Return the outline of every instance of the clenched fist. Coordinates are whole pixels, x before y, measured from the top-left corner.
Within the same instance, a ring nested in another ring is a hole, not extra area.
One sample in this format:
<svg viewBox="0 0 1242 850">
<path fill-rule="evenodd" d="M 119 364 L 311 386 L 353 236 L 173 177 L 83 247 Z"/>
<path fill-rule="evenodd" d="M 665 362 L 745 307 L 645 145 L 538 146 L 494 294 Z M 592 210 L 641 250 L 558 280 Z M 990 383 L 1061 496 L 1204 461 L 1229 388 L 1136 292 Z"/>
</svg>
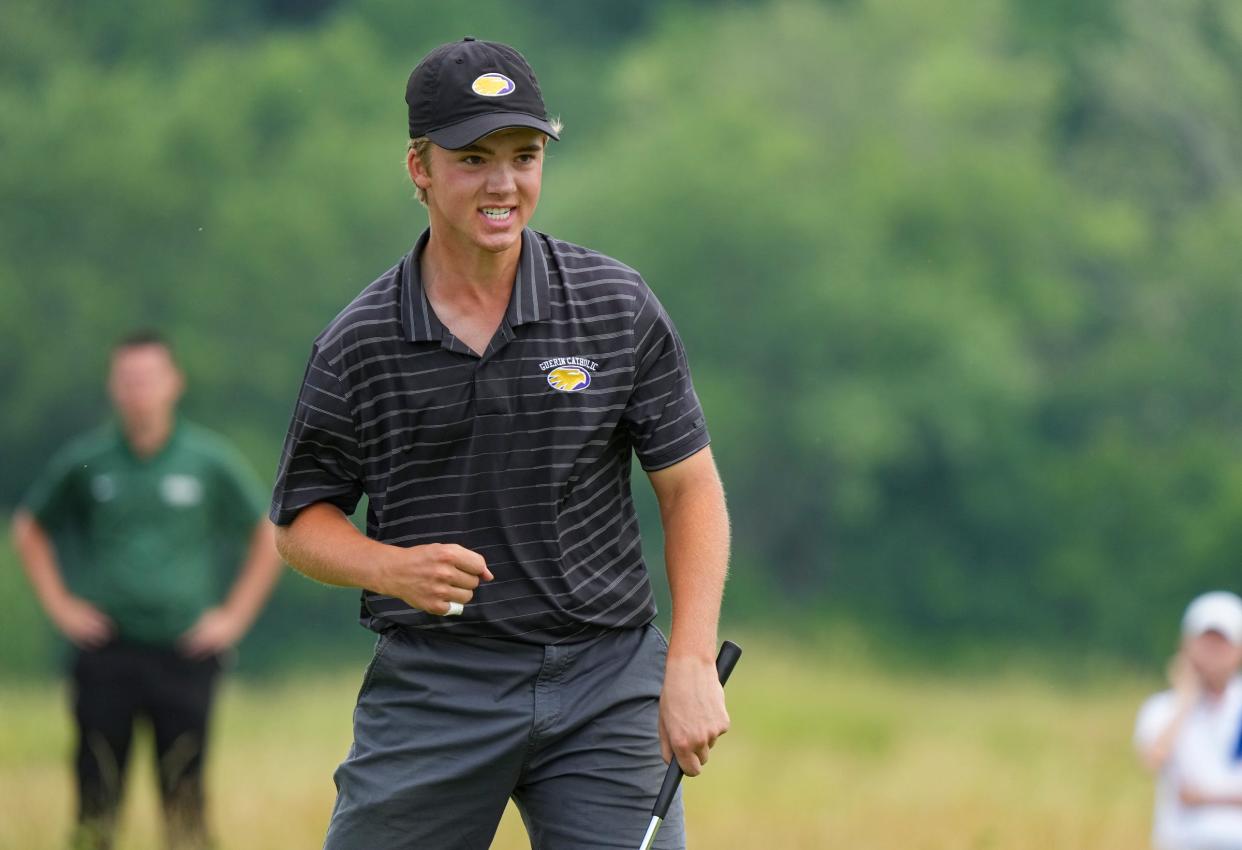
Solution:
<svg viewBox="0 0 1242 850">
<path fill-rule="evenodd" d="M 387 555 L 379 565 L 379 582 L 372 589 L 383 594 L 401 599 L 411 606 L 436 615 L 445 616 L 452 610 L 449 603 L 455 602 L 464 605 L 471 601 L 475 590 L 482 581 L 489 581 L 494 578 L 481 555 L 456 544 L 428 544 L 409 548 L 388 547 Z"/>
</svg>

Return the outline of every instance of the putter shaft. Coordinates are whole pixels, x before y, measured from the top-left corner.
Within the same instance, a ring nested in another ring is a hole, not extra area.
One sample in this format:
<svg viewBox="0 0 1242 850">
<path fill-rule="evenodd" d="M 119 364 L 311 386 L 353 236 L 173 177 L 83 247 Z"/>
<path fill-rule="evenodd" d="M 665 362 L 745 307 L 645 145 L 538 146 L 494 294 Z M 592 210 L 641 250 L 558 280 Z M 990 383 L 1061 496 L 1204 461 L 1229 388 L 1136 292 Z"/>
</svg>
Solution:
<svg viewBox="0 0 1242 850">
<path fill-rule="evenodd" d="M 658 816 L 653 816 L 650 823 L 639 850 L 651 850 L 663 819 Z"/>
</svg>

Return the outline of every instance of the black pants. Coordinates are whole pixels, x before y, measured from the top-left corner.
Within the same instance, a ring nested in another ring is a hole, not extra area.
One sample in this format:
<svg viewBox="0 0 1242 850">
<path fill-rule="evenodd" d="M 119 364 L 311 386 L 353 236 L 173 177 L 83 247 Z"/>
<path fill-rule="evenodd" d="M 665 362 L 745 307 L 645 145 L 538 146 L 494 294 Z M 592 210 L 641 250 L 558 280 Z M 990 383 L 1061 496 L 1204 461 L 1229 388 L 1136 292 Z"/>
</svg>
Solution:
<svg viewBox="0 0 1242 850">
<path fill-rule="evenodd" d="M 205 822 L 202 772 L 209 714 L 219 665 L 216 659 L 189 660 L 172 649 L 115 642 L 99 650 L 81 650 L 72 666 L 73 708 L 78 734 L 76 764 L 79 795 L 78 824 L 73 843 L 74 850 L 107 850 L 112 847 L 126 769 L 136 719 L 148 720 L 154 733 L 158 780 L 165 821 L 168 848 L 200 848 L 208 846 Z"/>
</svg>

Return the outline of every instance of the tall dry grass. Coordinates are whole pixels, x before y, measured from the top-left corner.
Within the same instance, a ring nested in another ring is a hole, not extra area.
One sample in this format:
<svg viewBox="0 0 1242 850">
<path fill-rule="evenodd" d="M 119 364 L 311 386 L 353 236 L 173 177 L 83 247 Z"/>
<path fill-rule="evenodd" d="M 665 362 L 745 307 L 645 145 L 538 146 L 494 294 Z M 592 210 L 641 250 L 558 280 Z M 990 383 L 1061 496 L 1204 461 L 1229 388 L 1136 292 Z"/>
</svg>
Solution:
<svg viewBox="0 0 1242 850">
<path fill-rule="evenodd" d="M 940 675 L 894 670 L 810 648 L 797 649 L 770 639 L 751 639 L 729 690 L 734 729 L 718 745 L 706 774 L 684 783 L 692 848 L 900 850 L 1133 850 L 1147 846 L 1151 784 L 1130 755 L 1129 738 L 1134 711 L 1151 683 L 1116 674 L 1087 685 L 1070 685 L 1030 673 Z M 277 681 L 228 683 L 221 697 L 209 770 L 213 819 L 222 850 L 288 850 L 320 847 L 333 796 L 331 772 L 348 747 L 350 714 L 360 670 Z M 64 694 L 54 687 L 0 686 L 0 849 L 47 850 L 63 847 L 72 805 L 68 760 L 70 741 Z M 144 742 L 133 760 L 120 850 L 158 848 L 150 747 Z M 493 846 L 501 850 L 529 847 L 511 808 Z"/>
</svg>

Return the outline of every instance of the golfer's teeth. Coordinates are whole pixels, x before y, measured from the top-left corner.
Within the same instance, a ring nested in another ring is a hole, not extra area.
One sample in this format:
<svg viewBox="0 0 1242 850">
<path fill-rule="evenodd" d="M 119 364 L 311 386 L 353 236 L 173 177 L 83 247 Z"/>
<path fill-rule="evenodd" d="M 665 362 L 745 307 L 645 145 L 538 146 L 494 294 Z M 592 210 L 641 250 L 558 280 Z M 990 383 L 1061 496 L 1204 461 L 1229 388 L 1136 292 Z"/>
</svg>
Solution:
<svg viewBox="0 0 1242 850">
<path fill-rule="evenodd" d="M 483 213 L 490 219 L 500 221 L 505 220 L 510 216 L 511 208 L 484 208 Z"/>
</svg>

